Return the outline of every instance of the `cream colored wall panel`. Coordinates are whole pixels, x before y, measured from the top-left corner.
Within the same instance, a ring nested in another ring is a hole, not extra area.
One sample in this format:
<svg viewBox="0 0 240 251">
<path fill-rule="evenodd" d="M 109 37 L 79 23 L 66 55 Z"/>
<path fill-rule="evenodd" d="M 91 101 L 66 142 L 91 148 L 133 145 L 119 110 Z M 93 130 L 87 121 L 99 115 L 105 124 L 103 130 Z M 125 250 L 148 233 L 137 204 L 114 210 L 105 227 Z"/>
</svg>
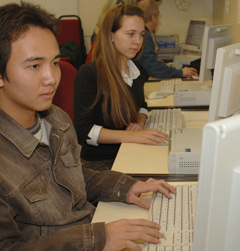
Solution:
<svg viewBox="0 0 240 251">
<path fill-rule="evenodd" d="M 188 25 L 190 20 L 197 20 L 208 19 L 208 23 L 211 24 L 212 22 L 212 0 L 193 0 L 190 7 L 188 11 L 179 10 L 176 5 L 174 0 L 163 0 L 161 4 L 159 9 L 161 14 L 159 22 L 160 23 L 156 31 L 157 34 L 179 34 L 179 42 L 181 43 L 185 42 L 185 38 L 187 33 Z"/>
<path fill-rule="evenodd" d="M 212 22 L 212 0 L 193 0 L 191 5 L 189 11 L 182 11 L 178 9 L 176 5 L 174 0 L 163 0 L 159 8 L 161 13 L 160 23 L 157 29 L 157 34 L 179 34 L 180 43 L 184 42 L 188 27 L 189 21 L 192 19 L 200 18 L 203 19 L 209 19 L 210 23 Z M 91 45 L 90 40 L 93 30 L 98 18 L 100 12 L 106 0 L 79 0 L 79 14 L 82 20 L 87 51 L 88 51 Z"/>
<path fill-rule="evenodd" d="M 88 52 L 91 46 L 91 36 L 93 32 L 95 25 L 96 24 L 100 13 L 103 6 L 106 1 L 107 0 L 79 0 L 79 15 L 82 21 L 82 24 L 84 32 L 85 43 L 87 52 Z"/>
<path fill-rule="evenodd" d="M 52 13 L 54 13 L 58 18 L 60 15 L 69 14 L 74 14 L 78 15 L 78 0 L 36 0 L 27 0 L 27 2 L 31 2 L 37 4 L 38 4 Z M 3 4 L 14 2 L 18 3 L 21 1 L 17 0 L 12 0 L 14 1 L 6 0 L 0 0 L 0 5 L 5 5 Z"/>
<path fill-rule="evenodd" d="M 213 23 L 214 25 L 223 24 L 233 24 L 233 43 L 237 43 L 240 42 L 240 31 L 239 33 L 240 28 L 240 24 L 238 24 L 238 0 L 230 0 L 230 13 L 228 14 L 226 13 L 225 8 L 226 0 L 213 0 Z"/>
<path fill-rule="evenodd" d="M 163 0 L 159 8 L 161 13 L 160 23 L 156 31 L 157 34 L 179 34 L 179 39 L 180 43 L 184 42 L 186 34 L 188 28 L 189 20 L 198 18 L 203 19 L 208 18 L 210 25 L 212 21 L 212 1 L 219 2 L 223 0 L 193 0 L 190 7 L 188 11 L 183 11 L 178 9 L 176 5 L 174 0 Z M 32 2 L 38 3 L 45 8 L 59 16 L 63 14 L 78 14 L 82 20 L 82 24 L 84 32 L 85 41 L 87 52 L 88 52 L 91 46 L 90 39 L 99 15 L 104 4 L 106 0 L 28 0 Z M 1 5 L 9 2 L 9 0 L 0 0 Z M 17 0 L 15 0 L 15 2 L 20 2 Z"/>
</svg>

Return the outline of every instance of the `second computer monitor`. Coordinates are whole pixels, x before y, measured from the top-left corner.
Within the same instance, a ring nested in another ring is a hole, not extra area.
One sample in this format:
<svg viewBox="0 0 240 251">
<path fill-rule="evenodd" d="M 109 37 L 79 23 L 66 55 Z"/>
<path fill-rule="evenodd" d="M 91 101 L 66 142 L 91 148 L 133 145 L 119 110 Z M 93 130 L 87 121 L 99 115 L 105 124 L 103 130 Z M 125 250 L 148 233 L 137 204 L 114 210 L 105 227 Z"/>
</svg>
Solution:
<svg viewBox="0 0 240 251">
<path fill-rule="evenodd" d="M 205 27 L 204 32 L 202 50 L 201 64 L 200 66 L 199 83 L 203 83 L 209 80 L 212 80 L 212 72 L 215 66 L 216 52 L 218 48 L 226 46 L 231 44 L 233 39 L 232 33 L 232 29 L 233 25 L 231 24 L 225 24 L 227 25 L 223 25 L 207 26 Z"/>
<path fill-rule="evenodd" d="M 217 53 L 214 73 L 213 82 L 210 102 L 208 122 L 210 122 L 231 116 L 232 115 L 239 112 L 240 108 L 240 43 L 236 43 L 222 48 L 217 49 Z"/>
<path fill-rule="evenodd" d="M 202 41 L 204 30 L 204 28 L 206 24 L 206 20 L 200 21 L 202 20 L 190 20 L 189 26 L 187 34 L 185 43 L 183 47 L 185 47 L 182 49 L 187 50 L 193 52 L 199 52 L 199 54 L 202 50 Z"/>
</svg>

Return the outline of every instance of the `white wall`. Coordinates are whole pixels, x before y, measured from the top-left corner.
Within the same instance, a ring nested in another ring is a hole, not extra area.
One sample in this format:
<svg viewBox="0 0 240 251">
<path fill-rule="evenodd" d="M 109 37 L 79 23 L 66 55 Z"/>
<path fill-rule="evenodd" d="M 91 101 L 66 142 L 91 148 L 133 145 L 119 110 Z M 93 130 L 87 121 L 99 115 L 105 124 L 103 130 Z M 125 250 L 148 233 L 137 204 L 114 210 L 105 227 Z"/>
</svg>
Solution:
<svg viewBox="0 0 240 251">
<path fill-rule="evenodd" d="M 213 0 L 191 0 L 192 3 L 190 7 L 189 11 L 182 11 L 178 9 L 175 3 L 175 0 L 163 0 L 159 8 L 161 16 L 160 17 L 160 23 L 156 31 L 156 34 L 179 34 L 179 41 L 180 43 L 184 42 L 186 34 L 188 28 L 189 20 L 194 19 L 203 18 L 209 18 L 209 24 L 213 23 L 212 22 L 213 4 Z M 77 14 L 81 17 L 83 27 L 86 47 L 87 53 L 91 46 L 90 39 L 99 15 L 104 4 L 106 0 L 28 0 L 28 1 L 39 4 L 50 11 L 54 13 L 57 17 L 64 14 Z M 0 0 L 1 5 L 6 3 L 13 2 L 11 0 Z M 12 0 L 15 2 L 19 2 L 19 0 Z"/>
<path fill-rule="evenodd" d="M 95 27 L 95 25 L 97 22 L 99 15 L 106 0 L 79 0 L 79 15 L 81 19 L 84 32 L 85 42 L 87 52 L 88 52 L 91 46 L 91 36 Z"/>
<path fill-rule="evenodd" d="M 208 19 L 210 25 L 212 22 L 212 0 L 193 0 L 189 10 L 185 11 L 179 10 L 176 5 L 174 0 L 163 0 L 159 8 L 160 12 L 160 23 L 157 30 L 156 29 L 156 34 L 179 34 L 179 42 L 181 43 L 185 42 L 186 32 L 187 34 L 188 25 L 190 20 L 195 20 Z"/>
<path fill-rule="evenodd" d="M 38 4 L 52 13 L 54 13 L 58 18 L 60 15 L 69 14 L 73 14 L 77 15 L 79 14 L 78 11 L 79 7 L 78 6 L 78 0 L 36 0 L 25 0 L 26 2 L 30 2 Z M 18 3 L 21 1 L 17 0 L 0 0 L 0 5 L 4 5 L 5 4 L 14 2 Z"/>
<path fill-rule="evenodd" d="M 156 34 L 179 34 L 179 41 L 180 43 L 184 42 L 188 27 L 189 20 L 194 19 L 208 19 L 210 25 L 212 22 L 212 0 L 193 0 L 191 5 L 189 11 L 182 11 L 178 9 L 175 3 L 175 0 L 163 0 L 159 8 L 161 16 L 160 17 L 160 24 L 158 27 Z M 84 31 L 85 41 L 87 51 L 91 48 L 90 39 L 99 15 L 101 11 L 102 7 L 106 0 L 79 0 L 79 14 L 82 21 Z"/>
<path fill-rule="evenodd" d="M 240 23 L 238 23 L 238 20 L 240 13 L 238 9 L 240 6 L 238 6 L 239 4 L 239 0 L 231 0 L 230 3 L 230 11 L 226 13 L 226 9 L 225 7 L 226 1 L 224 0 L 213 0 L 213 23 L 214 25 L 225 24 L 233 24 L 233 43 L 239 43 L 240 41 L 240 31 L 239 33 L 240 27 Z"/>
</svg>

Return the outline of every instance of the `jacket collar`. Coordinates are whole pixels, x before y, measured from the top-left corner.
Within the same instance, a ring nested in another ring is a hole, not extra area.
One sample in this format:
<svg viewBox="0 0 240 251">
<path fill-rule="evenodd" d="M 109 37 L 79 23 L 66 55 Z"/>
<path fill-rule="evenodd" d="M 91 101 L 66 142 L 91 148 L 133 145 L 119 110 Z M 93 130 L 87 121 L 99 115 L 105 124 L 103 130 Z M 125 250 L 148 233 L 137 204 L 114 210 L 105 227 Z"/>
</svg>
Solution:
<svg viewBox="0 0 240 251">
<path fill-rule="evenodd" d="M 0 116 L 1 120 L 0 127 L 0 134 L 1 134 L 11 142 L 12 142 L 19 151 L 26 157 L 30 157 L 36 148 L 39 143 L 39 140 L 34 137 L 28 130 L 23 127 L 18 123 L 11 117 L 0 108 Z M 61 121 L 57 119 L 57 117 L 52 116 L 51 113 L 53 107 L 52 105 L 50 109 L 39 113 L 42 118 L 51 125 L 49 130 L 48 133 L 49 134 L 52 127 L 56 129 L 56 130 L 65 131 L 69 126 L 69 124 Z"/>
</svg>

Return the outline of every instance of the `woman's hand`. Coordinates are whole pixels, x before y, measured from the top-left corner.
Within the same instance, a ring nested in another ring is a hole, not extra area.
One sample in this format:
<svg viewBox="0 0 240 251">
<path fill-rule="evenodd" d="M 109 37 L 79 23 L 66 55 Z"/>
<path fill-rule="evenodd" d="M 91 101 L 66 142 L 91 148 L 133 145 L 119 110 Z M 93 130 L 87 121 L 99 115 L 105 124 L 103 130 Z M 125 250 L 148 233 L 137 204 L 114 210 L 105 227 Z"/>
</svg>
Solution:
<svg viewBox="0 0 240 251">
<path fill-rule="evenodd" d="M 144 130 L 136 131 L 132 132 L 129 139 L 129 142 L 133 143 L 137 143 L 155 145 L 159 145 L 166 144 L 169 139 L 168 135 L 158 130 L 152 129 L 146 129 L 148 130 Z"/>
<path fill-rule="evenodd" d="M 125 129 L 128 131 L 139 131 L 144 129 L 145 121 L 146 123 L 147 118 L 146 114 L 140 113 L 138 113 L 138 115 L 137 122 L 135 123 L 130 123 L 130 125 Z"/>
<path fill-rule="evenodd" d="M 158 145 L 166 144 L 168 140 L 169 140 L 168 135 L 158 130 L 152 129 L 133 131 L 128 130 L 114 130 L 102 128 L 99 135 L 98 139 L 98 143 L 103 144 L 127 143 L 138 143 L 143 144 Z"/>
<path fill-rule="evenodd" d="M 125 129 L 128 131 L 139 131 L 144 129 L 144 124 L 142 123 L 130 123 L 130 125 Z"/>
</svg>

